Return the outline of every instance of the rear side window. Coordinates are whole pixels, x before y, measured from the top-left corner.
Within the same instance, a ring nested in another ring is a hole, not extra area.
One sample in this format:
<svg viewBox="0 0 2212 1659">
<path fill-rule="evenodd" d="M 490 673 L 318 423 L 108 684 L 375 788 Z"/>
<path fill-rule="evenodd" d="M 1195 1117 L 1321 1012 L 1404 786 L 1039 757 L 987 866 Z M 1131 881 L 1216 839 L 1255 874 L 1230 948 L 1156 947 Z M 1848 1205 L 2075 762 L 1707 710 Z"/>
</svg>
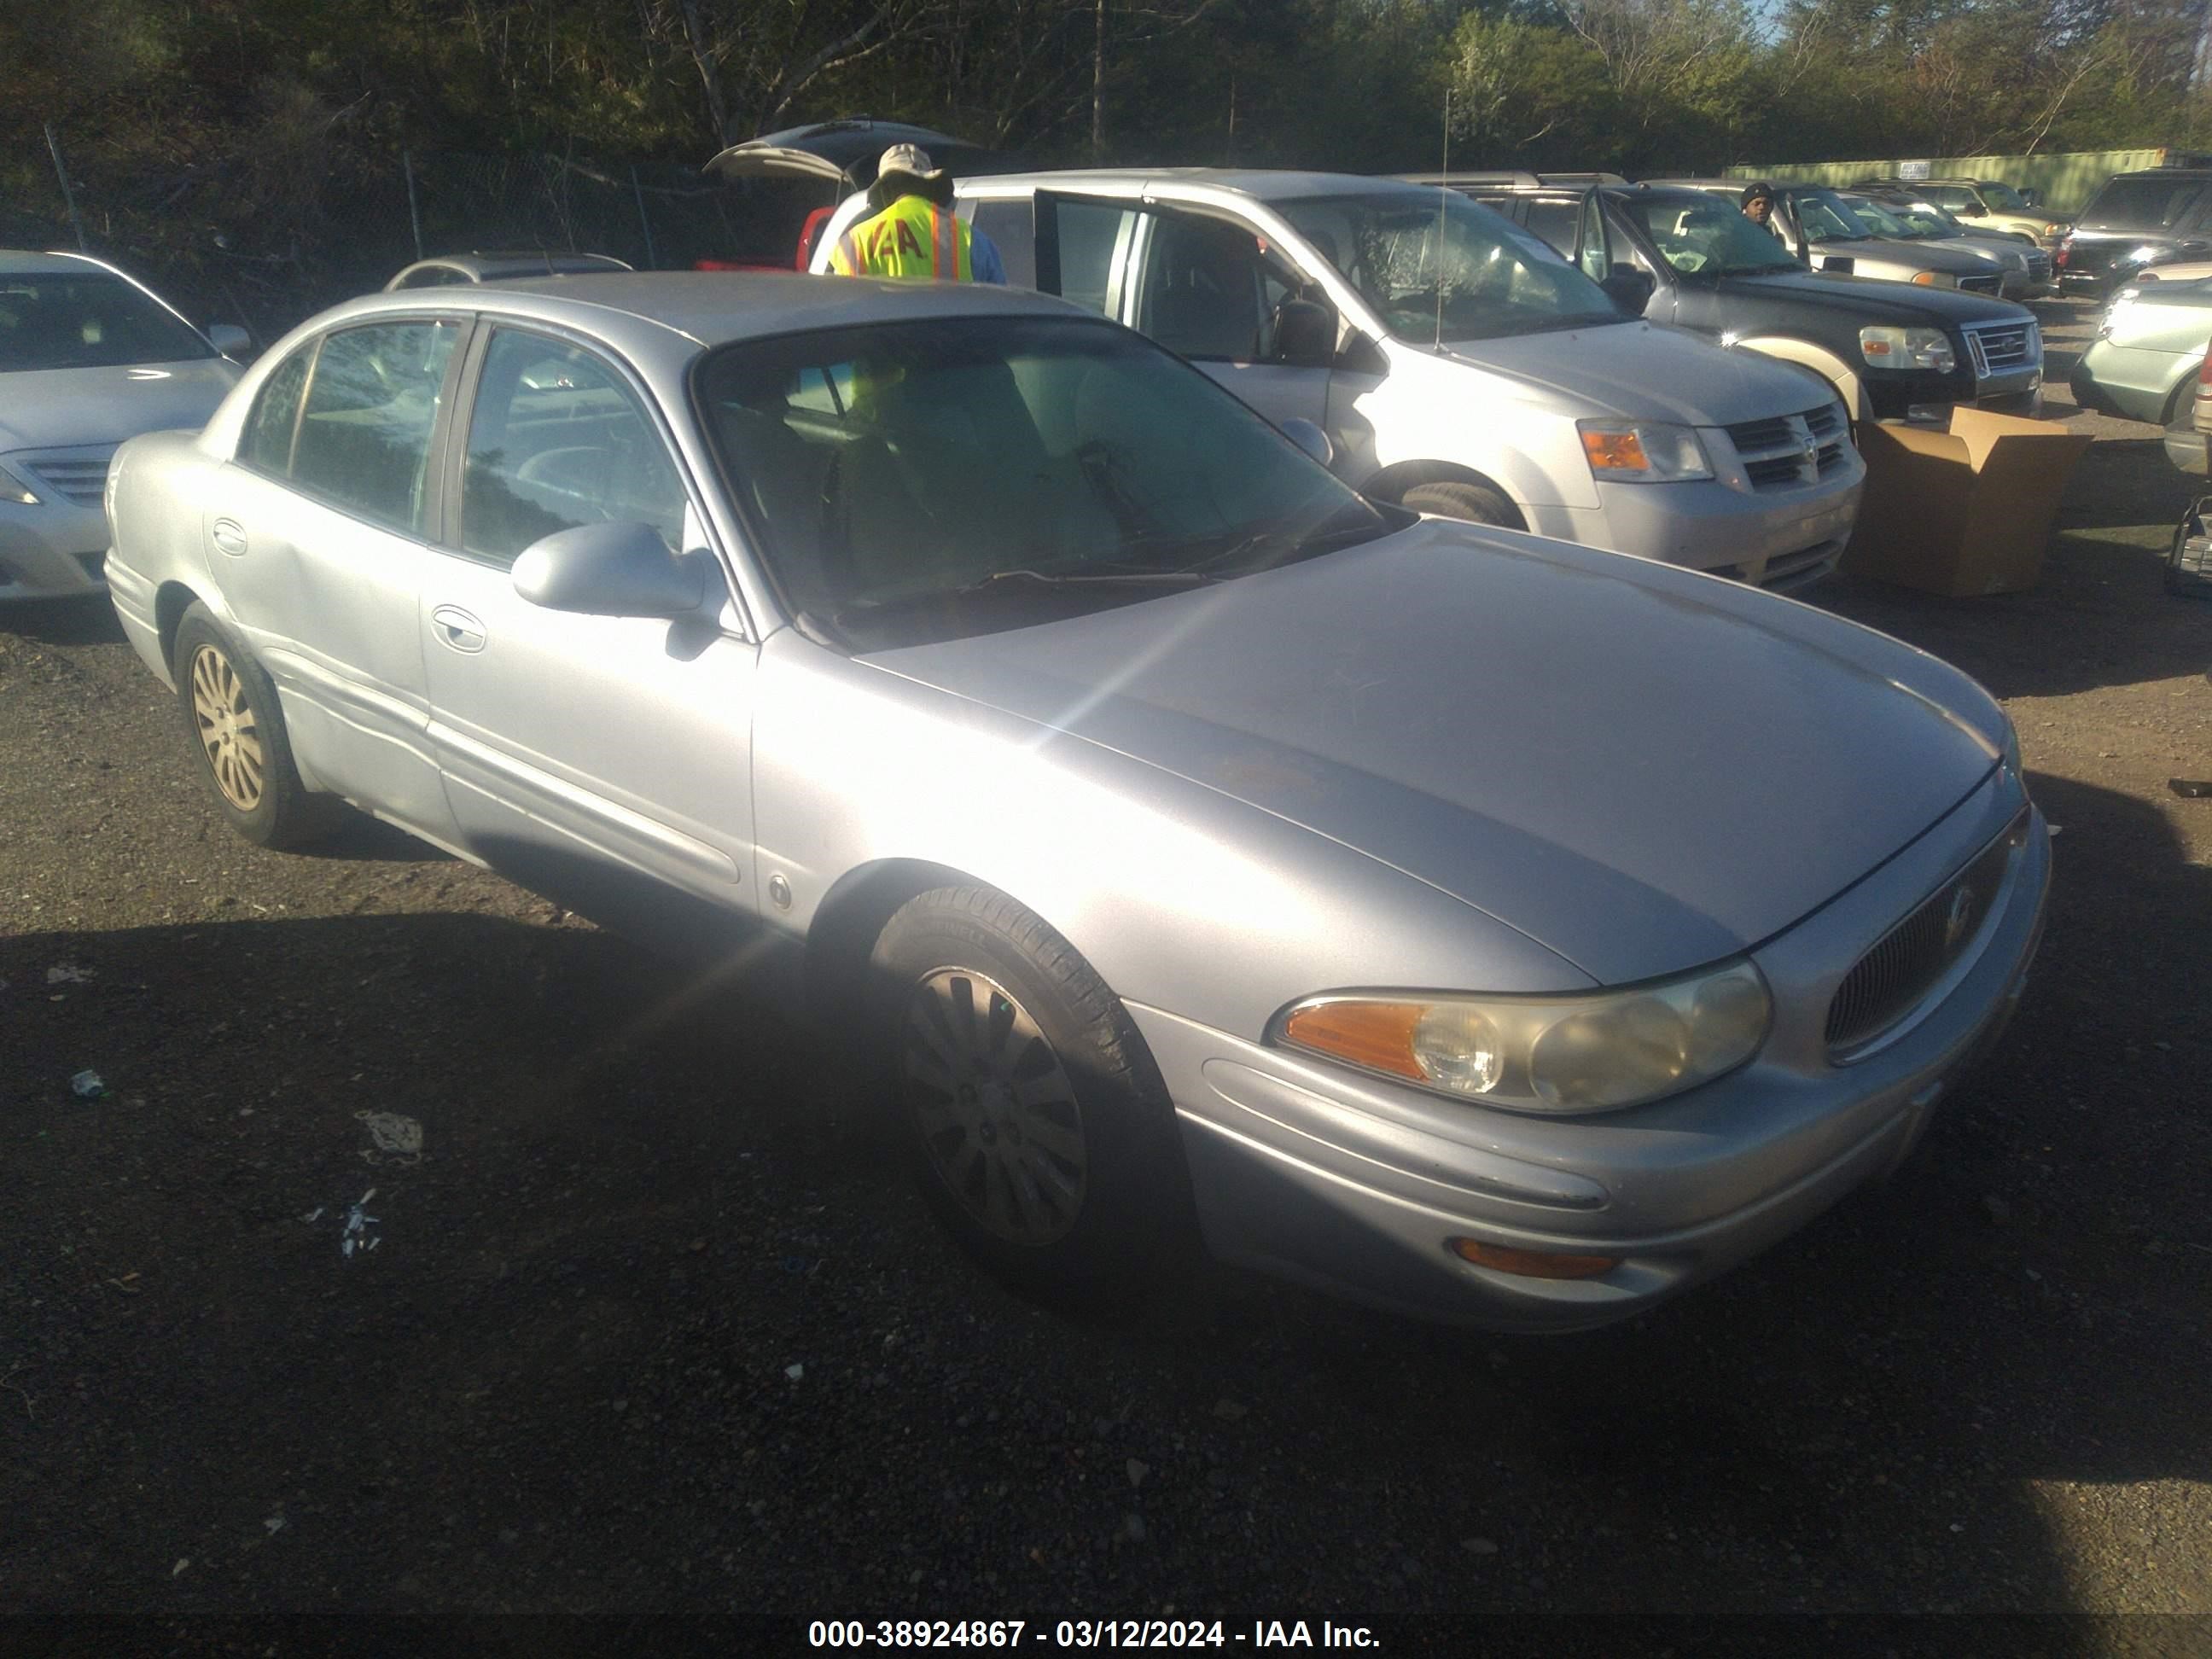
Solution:
<svg viewBox="0 0 2212 1659">
<path fill-rule="evenodd" d="M 533 542 L 563 529 L 599 522 L 644 522 L 657 531 L 672 551 L 680 547 L 687 498 L 674 462 L 638 398 L 609 363 L 582 349 L 526 332 L 503 329 L 495 335 L 486 354 L 471 422 L 462 495 L 460 542 L 465 552 L 507 565 Z M 814 387 L 825 400 L 832 394 L 826 380 Z"/>
<path fill-rule="evenodd" d="M 270 374 L 261 388 L 243 432 L 238 459 L 258 469 L 282 477 L 289 475 L 302 391 L 313 349 L 313 343 L 298 350 Z"/>
<path fill-rule="evenodd" d="M 1573 257 L 1579 204 L 1573 201 L 1533 199 L 1527 204 L 1526 227 L 1565 256 Z"/>
<path fill-rule="evenodd" d="M 423 535 L 431 438 L 448 364 L 461 329 L 451 320 L 381 324 L 337 332 L 325 338 L 309 378 L 290 471 L 294 483 L 340 506 L 393 529 Z"/>
<path fill-rule="evenodd" d="M 1130 216 L 1127 210 L 1110 205 L 1068 201 L 1055 204 L 1060 295 L 1103 315 L 1107 313 L 1114 253 L 1123 223 Z"/>
<path fill-rule="evenodd" d="M 972 222 L 974 228 L 986 235 L 999 250 L 1010 286 L 1036 288 L 1034 216 L 1030 198 L 981 200 L 975 204 Z"/>
</svg>

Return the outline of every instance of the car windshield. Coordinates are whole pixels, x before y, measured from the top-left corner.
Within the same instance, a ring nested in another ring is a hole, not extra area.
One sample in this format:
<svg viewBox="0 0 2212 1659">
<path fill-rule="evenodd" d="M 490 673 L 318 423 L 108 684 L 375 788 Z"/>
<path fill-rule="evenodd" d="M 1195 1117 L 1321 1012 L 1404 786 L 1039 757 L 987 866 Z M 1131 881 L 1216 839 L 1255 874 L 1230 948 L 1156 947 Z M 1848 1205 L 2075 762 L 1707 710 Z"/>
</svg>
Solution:
<svg viewBox="0 0 2212 1659">
<path fill-rule="evenodd" d="M 1888 211 L 1907 227 L 1915 239 L 1953 237 L 1966 234 L 1966 228 L 1946 210 L 1931 203 L 1914 201 L 1910 203 L 1893 202 L 1887 204 Z"/>
<path fill-rule="evenodd" d="M 1999 211 L 2022 212 L 2030 210 L 2024 199 L 2014 187 L 2002 183 L 1983 183 L 1977 187 L 1985 206 Z"/>
<path fill-rule="evenodd" d="M 741 342 L 709 354 L 696 371 L 694 392 L 735 498 L 788 605 L 821 634 L 860 648 L 988 632 L 1218 581 L 1383 534 L 1404 520 L 1370 505 L 1205 375 L 1132 332 L 1097 320 L 994 317 L 921 319 Z"/>
<path fill-rule="evenodd" d="M 1674 193 L 1625 192 L 1613 199 L 1641 226 L 1661 255 L 1674 270 L 1686 276 L 1721 276 L 1802 270 L 1802 267 L 1777 234 L 1745 216 L 1738 207 L 1709 193 Z"/>
<path fill-rule="evenodd" d="M 1869 233 L 1838 195 L 1829 190 L 1800 188 L 1790 192 L 1791 204 L 1800 227 L 1808 240 L 1814 245 L 1867 239 Z"/>
<path fill-rule="evenodd" d="M 2148 175 L 2112 178 L 2098 191 L 2082 216 L 2086 224 L 2121 228 L 2149 229 L 2178 223 L 2195 206 L 2202 191 L 2202 184 L 2195 179 L 2171 179 Z"/>
<path fill-rule="evenodd" d="M 189 325 L 135 286 L 111 275 L 94 271 L 0 275 L 0 372 L 113 367 L 207 359 L 216 355 L 211 345 Z"/>
<path fill-rule="evenodd" d="M 1541 240 L 1452 190 L 1285 200 L 1270 204 L 1360 292 L 1395 336 L 1415 343 L 1464 341 L 1617 324 L 1630 320 L 1600 288 Z"/>
<path fill-rule="evenodd" d="M 1864 197 L 1847 196 L 1841 198 L 1869 234 L 1902 240 L 1929 240 L 1938 233 L 1914 228 L 1907 222 L 1881 204 Z"/>
</svg>

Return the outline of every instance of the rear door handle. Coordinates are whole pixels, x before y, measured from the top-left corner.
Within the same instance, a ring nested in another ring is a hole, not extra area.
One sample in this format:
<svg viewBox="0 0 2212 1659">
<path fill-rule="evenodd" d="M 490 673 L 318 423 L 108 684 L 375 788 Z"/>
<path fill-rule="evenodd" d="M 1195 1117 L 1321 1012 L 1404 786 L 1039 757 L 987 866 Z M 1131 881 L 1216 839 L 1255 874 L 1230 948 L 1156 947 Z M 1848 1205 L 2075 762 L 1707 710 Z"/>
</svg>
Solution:
<svg viewBox="0 0 2212 1659">
<path fill-rule="evenodd" d="M 231 556 L 241 556 L 247 551 L 247 538 L 242 526 L 234 520 L 223 517 L 214 521 L 210 532 L 211 538 L 219 550 Z"/>
<path fill-rule="evenodd" d="M 470 653 L 481 652 L 485 647 L 487 637 L 482 623 L 471 614 L 456 606 L 443 604 L 432 610 L 431 617 L 434 631 L 442 642 L 456 651 Z"/>
</svg>

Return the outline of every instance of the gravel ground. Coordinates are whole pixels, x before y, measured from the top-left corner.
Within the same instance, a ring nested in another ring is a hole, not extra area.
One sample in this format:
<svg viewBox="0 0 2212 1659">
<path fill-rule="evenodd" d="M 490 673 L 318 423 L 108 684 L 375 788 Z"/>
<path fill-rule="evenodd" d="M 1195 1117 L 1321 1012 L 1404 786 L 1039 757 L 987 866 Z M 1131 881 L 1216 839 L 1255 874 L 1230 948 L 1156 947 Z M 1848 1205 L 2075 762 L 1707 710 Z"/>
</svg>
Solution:
<svg viewBox="0 0 2212 1659">
<path fill-rule="evenodd" d="M 2212 1613 L 2207 974 L 2212 802 L 2175 799 L 2168 777 L 2212 775 L 2212 608 L 2163 594 L 2159 556 L 2188 492 L 2147 427 L 2071 414 L 2094 431 L 2040 587 L 2012 598 L 1950 602 L 1839 579 L 1820 600 L 1960 663 L 2003 699 L 2021 726 L 2033 789 L 2062 835 L 2048 940 L 2013 1034 L 1902 1171 L 1736 1273 L 1630 1327 L 1567 1340 L 1499 1339 L 1415 1326 L 1214 1268 L 1136 1321 L 1075 1324 L 999 1291 L 949 1249 L 842 1091 L 820 1040 L 720 997 L 506 883 L 368 823 L 319 856 L 267 854 L 229 836 L 198 790 L 172 705 L 98 611 L 0 612 L 0 1608 L 155 1613 L 771 1610 L 809 1615 L 1389 1617 L 1477 1611 Z M 2109 1650 L 2131 1628 L 2155 1650 L 2206 1650 L 2212 1623 L 2180 1621 L 2048 1631 L 2036 1651 Z M 2087 313 L 2045 307 L 2058 396 Z M 419 1121 L 419 1154 L 377 1151 L 374 1112 Z M 113 1092 L 80 1101 L 69 1079 L 89 1066 Z"/>
</svg>

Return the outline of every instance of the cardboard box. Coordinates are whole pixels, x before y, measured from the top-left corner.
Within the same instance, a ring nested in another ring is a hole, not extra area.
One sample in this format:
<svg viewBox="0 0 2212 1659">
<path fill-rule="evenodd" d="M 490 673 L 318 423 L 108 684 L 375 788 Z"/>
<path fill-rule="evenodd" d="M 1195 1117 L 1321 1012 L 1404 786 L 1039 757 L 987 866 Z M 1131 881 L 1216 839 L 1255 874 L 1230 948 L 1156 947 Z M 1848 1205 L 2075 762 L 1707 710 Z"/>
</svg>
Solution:
<svg viewBox="0 0 2212 1659">
<path fill-rule="evenodd" d="M 2022 590 L 2036 585 L 2061 495 L 2091 437 L 2054 422 L 1957 407 L 1944 428 L 1869 423 L 1858 432 L 1868 473 L 1856 529 L 1839 564 L 1839 569 L 1948 596 L 1970 597 Z"/>
</svg>

